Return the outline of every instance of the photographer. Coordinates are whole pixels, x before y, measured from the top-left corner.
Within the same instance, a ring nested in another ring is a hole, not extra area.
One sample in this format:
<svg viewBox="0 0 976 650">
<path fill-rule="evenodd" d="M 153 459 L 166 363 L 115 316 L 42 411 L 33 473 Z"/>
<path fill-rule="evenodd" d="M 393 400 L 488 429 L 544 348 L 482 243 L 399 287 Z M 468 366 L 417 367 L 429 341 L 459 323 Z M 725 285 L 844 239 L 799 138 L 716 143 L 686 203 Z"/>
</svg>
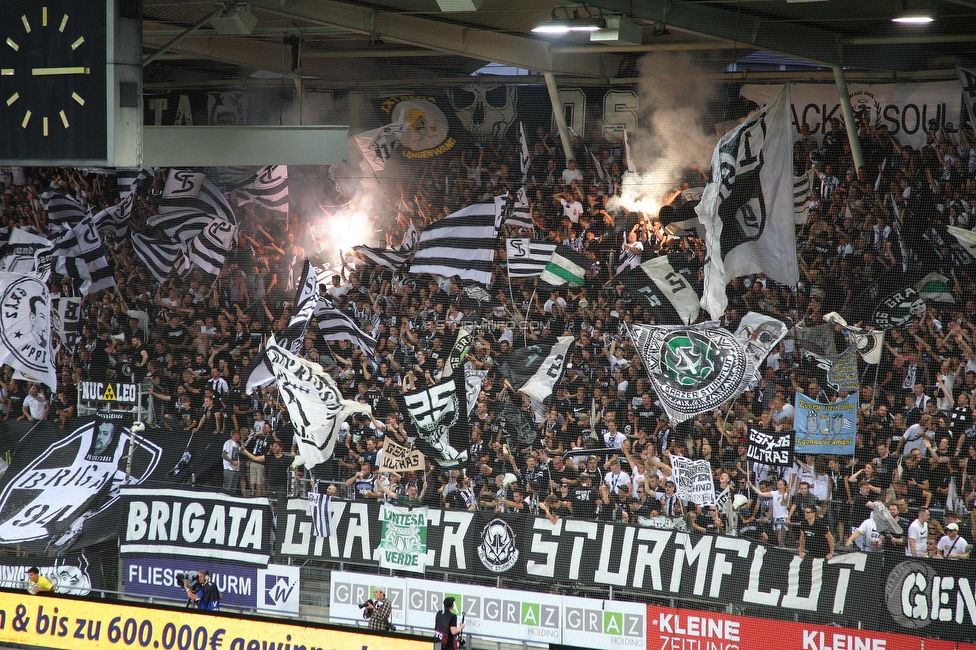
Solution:
<svg viewBox="0 0 976 650">
<path fill-rule="evenodd" d="M 382 589 L 374 588 L 374 599 L 368 601 L 361 606 L 364 610 L 363 615 L 369 621 L 368 625 L 369 629 L 374 630 L 387 631 L 391 627 L 390 618 L 392 611 L 392 603 L 385 598 L 385 593 Z"/>
<path fill-rule="evenodd" d="M 441 642 L 441 648 L 453 650 L 462 646 L 459 638 L 465 626 L 463 622 L 459 624 L 457 616 L 453 611 L 455 600 L 453 597 L 448 597 L 443 600 L 444 609 L 436 614 L 434 628 L 436 634 Z"/>
<path fill-rule="evenodd" d="M 219 611 L 219 602 L 222 597 L 216 585 L 209 580 L 209 571 L 204 569 L 198 572 L 198 586 L 196 590 L 191 589 L 190 581 L 184 575 L 183 580 L 184 589 L 189 599 L 196 603 L 198 609 L 208 611 Z"/>
</svg>

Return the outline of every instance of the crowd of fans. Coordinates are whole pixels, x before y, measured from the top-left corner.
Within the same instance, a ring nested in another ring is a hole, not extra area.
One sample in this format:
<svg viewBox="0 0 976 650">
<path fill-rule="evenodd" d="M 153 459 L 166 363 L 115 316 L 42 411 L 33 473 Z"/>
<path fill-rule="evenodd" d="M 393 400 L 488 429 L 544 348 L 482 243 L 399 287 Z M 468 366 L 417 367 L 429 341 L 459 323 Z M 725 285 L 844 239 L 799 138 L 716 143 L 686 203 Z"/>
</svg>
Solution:
<svg viewBox="0 0 976 650">
<path fill-rule="evenodd" d="M 797 174 L 815 171 L 809 218 L 796 232 L 802 282 L 793 289 L 759 276 L 733 279 L 723 326 L 733 331 L 748 310 L 780 318 L 790 326 L 819 324 L 824 314 L 837 310 L 855 325 L 858 297 L 878 278 L 896 272 L 915 278 L 936 269 L 949 278 L 954 303 L 934 303 L 905 328 L 887 331 L 880 365 L 860 364 L 860 407 L 854 456 L 802 455 L 784 470 L 747 460 L 746 430 L 790 430 L 795 392 L 828 401 L 837 398 L 792 333 L 766 359 L 760 383 L 730 404 L 675 427 L 661 408 L 624 325 L 655 319 L 613 275 L 620 254 L 650 258 L 664 253 L 697 271 L 705 258 L 704 242 L 693 234 L 677 233 L 653 217 L 620 208 L 622 147 L 605 141 L 574 142 L 576 160 L 567 163 L 552 134 L 541 129 L 528 140 L 533 158 L 526 182 L 533 227 L 502 226 L 489 305 L 467 303 L 457 282 L 350 260 L 322 291 L 378 340 L 372 354 L 344 341 L 324 341 L 313 321 L 301 353 L 333 374 L 347 398 L 369 403 L 374 415 L 353 417 L 342 425 L 334 458 L 317 476 L 348 488 L 350 497 L 438 507 L 536 513 L 554 521 L 566 517 L 646 523 L 657 517 L 683 518 L 693 530 L 720 534 L 732 525 L 725 509 L 681 502 L 670 479 L 672 454 L 710 461 L 718 492 L 746 497 L 736 514 L 738 534 L 779 545 L 799 545 L 799 553 L 824 557 L 842 546 L 955 559 L 968 556 L 976 494 L 976 423 L 970 406 L 976 386 L 976 266 L 953 266 L 945 225 L 967 228 L 976 199 L 976 151 L 971 131 L 933 130 L 921 151 L 903 145 L 882 126 L 859 125 L 865 166 L 854 170 L 845 128 L 836 119 L 821 140 L 803 124 L 794 148 Z M 294 448 L 287 418 L 273 386 L 245 394 L 240 374 L 270 333 L 281 333 L 288 321 L 301 262 L 326 246 L 316 222 L 247 205 L 239 209 L 240 241 L 216 279 L 197 271 L 156 282 L 124 238 L 106 237 L 118 287 L 86 298 L 80 337 L 57 348 L 59 391 L 13 379 L 7 367 L 0 382 L 0 410 L 4 419 L 49 420 L 69 429 L 76 414 L 75 384 L 88 378 L 144 382 L 153 397 L 154 424 L 182 437 L 193 433 L 225 437 L 223 489 L 253 494 L 284 492 Z M 466 205 L 516 191 L 522 183 L 516 141 L 489 137 L 479 147 L 411 164 L 411 177 L 402 179 L 370 219 L 389 247 L 397 247 L 411 223 L 418 229 Z M 409 445 L 412 434 L 398 395 L 438 381 L 459 327 L 478 327 L 465 367 L 489 371 L 471 415 L 468 462 L 446 471 L 428 459 L 426 472 L 379 473 L 385 439 Z M 13 226 L 44 233 L 48 228 L 39 196 L 52 184 L 70 188 L 94 211 L 119 200 L 112 176 L 61 169 L 0 169 L 3 239 Z M 566 332 L 576 337 L 563 378 L 535 421 L 535 441 L 512 436 L 501 410 L 508 405 L 529 414 L 531 405 L 498 370 L 523 345 L 552 342 Z M 585 286 L 553 289 L 532 278 L 507 277 L 504 238 L 515 236 L 566 244 L 592 261 Z M 708 170 L 690 170 L 674 186 L 661 217 L 689 213 Z M 160 171 L 151 190 L 138 198 L 129 230 L 145 229 L 166 176 Z M 900 535 L 880 531 L 871 512 L 882 503 L 905 531 Z M 55 277 L 51 293 L 71 296 L 78 290 L 68 278 Z M 921 194 L 932 197 L 923 216 L 909 204 Z M 334 212 L 350 198 L 333 191 Z M 836 328 L 837 349 L 846 349 L 843 331 Z"/>
</svg>

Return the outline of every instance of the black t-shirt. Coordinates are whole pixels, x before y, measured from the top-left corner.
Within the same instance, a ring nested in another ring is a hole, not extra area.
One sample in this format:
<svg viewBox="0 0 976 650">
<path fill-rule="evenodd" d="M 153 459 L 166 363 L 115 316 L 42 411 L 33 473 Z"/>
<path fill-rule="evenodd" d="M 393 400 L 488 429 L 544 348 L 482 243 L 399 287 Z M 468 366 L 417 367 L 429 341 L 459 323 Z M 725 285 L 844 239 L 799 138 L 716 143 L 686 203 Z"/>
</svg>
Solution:
<svg viewBox="0 0 976 650">
<path fill-rule="evenodd" d="M 808 523 L 805 517 L 800 524 L 800 529 L 805 539 L 804 545 L 805 553 L 811 557 L 816 558 L 824 558 L 830 550 L 826 535 L 829 531 L 827 524 L 822 518 L 815 518 L 812 524 Z"/>
<path fill-rule="evenodd" d="M 280 458 L 276 458 L 273 454 L 269 453 L 265 455 L 266 477 L 269 492 L 281 495 L 285 494 L 287 490 L 288 476 L 289 468 L 292 462 L 292 458 L 283 454 Z"/>
<path fill-rule="evenodd" d="M 441 610 L 436 613 L 435 620 L 434 629 L 441 633 L 441 648 L 454 648 L 454 636 L 451 632 L 451 627 L 458 627 L 458 622 L 457 615 L 450 611 Z"/>
<path fill-rule="evenodd" d="M 578 486 L 572 490 L 573 500 L 573 512 L 575 517 L 579 518 L 592 519 L 595 515 L 598 492 L 590 487 Z"/>
</svg>

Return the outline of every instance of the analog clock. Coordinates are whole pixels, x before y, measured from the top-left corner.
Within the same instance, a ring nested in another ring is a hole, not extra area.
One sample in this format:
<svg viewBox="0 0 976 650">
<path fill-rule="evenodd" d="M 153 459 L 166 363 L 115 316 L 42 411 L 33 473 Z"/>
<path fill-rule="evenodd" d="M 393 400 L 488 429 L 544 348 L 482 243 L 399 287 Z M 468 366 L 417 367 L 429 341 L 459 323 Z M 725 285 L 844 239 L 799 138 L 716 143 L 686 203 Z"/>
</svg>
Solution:
<svg viewBox="0 0 976 650">
<path fill-rule="evenodd" d="M 4 0 L 0 5 L 0 125 L 4 133 L 0 141 L 0 158 L 5 160 L 48 161 L 53 164 L 80 161 L 103 160 L 107 158 L 106 40 L 106 1 L 71 2 L 60 0 Z"/>
</svg>

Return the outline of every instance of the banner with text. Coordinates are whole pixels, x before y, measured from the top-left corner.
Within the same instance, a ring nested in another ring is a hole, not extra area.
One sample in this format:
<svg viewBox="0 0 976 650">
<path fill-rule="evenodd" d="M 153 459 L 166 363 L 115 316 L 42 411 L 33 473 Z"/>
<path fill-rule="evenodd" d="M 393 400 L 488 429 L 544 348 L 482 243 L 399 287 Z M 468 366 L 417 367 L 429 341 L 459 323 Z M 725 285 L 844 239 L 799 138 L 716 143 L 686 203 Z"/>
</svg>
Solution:
<svg viewBox="0 0 976 650">
<path fill-rule="evenodd" d="M 856 415 L 858 404 L 858 393 L 853 394 L 844 399 L 829 403 L 820 402 L 798 392 L 796 396 L 794 410 L 794 428 L 796 435 L 794 450 L 797 454 L 813 454 L 854 455 Z"/>
<path fill-rule="evenodd" d="M 242 650 L 273 646 L 283 648 L 287 645 L 293 650 L 323 650 L 327 648 L 367 648 L 371 650 L 434 650 L 433 637 L 395 633 L 353 630 L 337 626 L 250 615 L 245 618 L 213 612 L 200 612 L 182 607 L 169 609 L 138 604 L 85 600 L 73 597 L 41 598 L 26 593 L 0 592 L 0 612 L 4 613 L 5 625 L 0 626 L 0 644 L 66 650 L 117 650 L 121 648 L 160 648 L 164 650 L 187 648 L 222 650 Z"/>
<path fill-rule="evenodd" d="M 455 614 L 465 617 L 466 632 L 478 638 L 517 642 L 562 644 L 601 650 L 614 650 L 621 647 L 645 648 L 645 605 L 638 603 L 600 600 L 410 578 L 397 578 L 349 573 L 332 572 L 329 612 L 333 623 L 361 619 L 361 611 L 358 606 L 371 594 L 374 587 L 382 587 L 393 606 L 392 620 L 396 624 L 428 629 L 432 627 L 436 613 L 443 608 L 443 599 L 450 596 L 456 599 Z"/>
<path fill-rule="evenodd" d="M 123 555 L 132 554 L 182 556 L 248 563 L 264 566 L 268 564 L 271 548 L 272 514 L 267 497 L 238 497 L 222 493 L 171 489 L 121 488 L 122 510 L 126 517 L 124 534 L 120 540 L 120 551 Z"/>
<path fill-rule="evenodd" d="M 903 145 L 910 145 L 918 149 L 926 145 L 926 133 L 931 130 L 930 124 L 933 120 L 941 127 L 947 123 L 960 124 L 960 84 L 956 81 L 915 84 L 851 84 L 847 86 L 855 116 L 863 116 L 873 126 L 885 125 L 890 133 Z M 829 122 L 833 117 L 844 121 L 837 89 L 833 84 L 798 84 L 791 85 L 791 93 L 794 131 L 798 138 L 800 125 L 806 122 L 819 141 L 831 129 Z M 778 85 L 744 85 L 741 90 L 742 96 L 763 105 L 773 100 L 780 89 Z"/>
<path fill-rule="evenodd" d="M 870 592 L 880 582 L 881 558 L 859 553 L 849 553 L 826 560 L 800 559 L 794 552 L 767 547 L 743 538 L 702 535 L 680 531 L 569 518 L 553 523 L 542 517 L 465 511 L 428 509 L 426 570 L 444 573 L 465 573 L 491 579 L 548 581 L 641 590 L 650 597 L 685 598 L 716 603 L 739 602 L 755 607 L 822 614 L 840 625 L 860 621 L 863 626 L 874 626 L 878 613 L 859 604 L 858 595 Z M 376 503 L 333 501 L 334 534 L 328 539 L 313 537 L 306 501 L 293 498 L 279 515 L 277 551 L 281 562 L 313 559 L 378 568 L 382 524 L 379 507 Z"/>
<path fill-rule="evenodd" d="M 382 530 L 379 551 L 379 565 L 383 568 L 423 573 L 426 567 L 427 543 L 427 508 L 403 508 L 383 503 L 380 512 L 382 523 Z"/>
<path fill-rule="evenodd" d="M 915 634 L 925 634 L 962 641 L 976 642 L 976 581 L 974 577 L 972 560 L 952 561 L 937 559 L 907 558 L 891 568 L 883 585 L 883 598 L 880 609 L 882 613 L 881 622 L 883 627 Z"/>
<path fill-rule="evenodd" d="M 299 614 L 300 571 L 298 566 L 272 565 L 262 569 L 255 565 L 226 563 L 213 560 L 197 561 L 188 558 L 182 559 L 140 555 L 124 557 L 122 581 L 125 595 L 186 602 L 186 595 L 182 587 L 181 574 L 196 577 L 198 570 L 206 568 L 210 573 L 210 579 L 218 588 L 221 594 L 221 605 L 226 606 Z"/>
<path fill-rule="evenodd" d="M 775 639 L 774 647 L 801 650 L 956 650 L 956 643 L 905 635 L 778 620 L 772 620 L 682 609 L 648 606 L 646 611 L 648 648 L 711 648 L 740 649 L 770 647 L 770 639 Z"/>
</svg>

